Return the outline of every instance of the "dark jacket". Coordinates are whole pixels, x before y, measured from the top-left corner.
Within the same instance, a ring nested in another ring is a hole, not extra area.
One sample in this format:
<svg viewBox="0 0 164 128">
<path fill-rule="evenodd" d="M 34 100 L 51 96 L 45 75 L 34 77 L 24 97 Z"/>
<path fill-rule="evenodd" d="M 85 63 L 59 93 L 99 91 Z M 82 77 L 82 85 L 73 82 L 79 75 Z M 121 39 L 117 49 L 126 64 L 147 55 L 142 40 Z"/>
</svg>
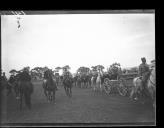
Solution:
<svg viewBox="0 0 164 128">
<path fill-rule="evenodd" d="M 46 79 L 50 78 L 50 72 L 48 70 L 44 72 L 44 78 Z"/>
<path fill-rule="evenodd" d="M 19 80 L 22 81 L 31 81 L 31 77 L 28 72 L 24 71 L 20 74 Z"/>
<path fill-rule="evenodd" d="M 7 81 L 7 80 L 6 76 L 1 76 L 1 80 L 4 81 L 2 80 L 6 81 Z"/>
<path fill-rule="evenodd" d="M 11 84 L 15 82 L 15 80 L 14 76 L 10 76 L 9 81 Z"/>
<path fill-rule="evenodd" d="M 149 71 L 149 66 L 147 64 L 143 64 L 143 63 L 139 65 L 139 76 L 143 76 L 148 73 L 149 73 L 150 69 Z"/>
</svg>

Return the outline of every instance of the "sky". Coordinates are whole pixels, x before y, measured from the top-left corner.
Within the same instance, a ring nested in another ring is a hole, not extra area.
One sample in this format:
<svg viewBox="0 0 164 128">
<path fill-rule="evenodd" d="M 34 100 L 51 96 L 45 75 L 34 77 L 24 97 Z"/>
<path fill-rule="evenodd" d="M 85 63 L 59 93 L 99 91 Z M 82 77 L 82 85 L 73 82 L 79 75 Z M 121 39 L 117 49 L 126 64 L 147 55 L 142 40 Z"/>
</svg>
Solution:
<svg viewBox="0 0 164 128">
<path fill-rule="evenodd" d="M 20 15 L 20 28 L 18 28 L 17 19 L 17 15 L 1 15 L 1 56 L 2 70 L 5 71 L 7 76 L 9 75 L 9 70 L 14 69 L 19 70 L 26 66 L 30 66 L 31 69 L 37 66 L 43 67 L 46 66 L 53 69 L 58 66 L 62 66 L 69 65 L 71 68 L 70 72 L 74 73 L 80 66 L 84 66 L 89 67 L 97 65 L 102 65 L 106 68 L 110 66 L 112 63 L 116 62 L 120 63 L 122 68 L 127 67 L 131 67 L 138 66 L 141 62 L 141 57 L 146 57 L 148 63 L 155 58 L 155 14 L 151 13 L 147 14 L 138 13 L 140 14 L 67 14 L 45 15 Z"/>
</svg>

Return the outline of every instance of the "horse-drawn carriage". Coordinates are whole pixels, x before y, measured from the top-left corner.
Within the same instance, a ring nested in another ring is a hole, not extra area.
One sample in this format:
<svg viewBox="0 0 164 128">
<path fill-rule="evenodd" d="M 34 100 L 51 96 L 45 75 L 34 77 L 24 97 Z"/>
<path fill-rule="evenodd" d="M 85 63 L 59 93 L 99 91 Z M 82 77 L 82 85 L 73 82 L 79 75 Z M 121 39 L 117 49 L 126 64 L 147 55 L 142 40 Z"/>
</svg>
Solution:
<svg viewBox="0 0 164 128">
<path fill-rule="evenodd" d="M 122 74 L 118 76 L 116 80 L 112 80 L 108 78 L 105 78 L 103 83 L 104 89 L 107 94 L 110 94 L 114 88 L 117 89 L 118 93 L 122 96 L 126 96 L 131 90 L 133 83 L 132 83 L 134 78 L 137 77 L 138 74 L 136 73 L 129 73 L 127 74 Z"/>
</svg>

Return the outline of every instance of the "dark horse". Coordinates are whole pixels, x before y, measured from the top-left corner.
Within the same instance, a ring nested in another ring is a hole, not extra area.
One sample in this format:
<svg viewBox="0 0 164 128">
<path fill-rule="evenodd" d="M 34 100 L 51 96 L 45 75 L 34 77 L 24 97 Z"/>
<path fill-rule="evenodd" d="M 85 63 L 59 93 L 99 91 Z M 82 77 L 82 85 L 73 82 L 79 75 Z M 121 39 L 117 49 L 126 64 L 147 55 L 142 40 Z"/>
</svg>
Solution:
<svg viewBox="0 0 164 128">
<path fill-rule="evenodd" d="M 19 81 L 17 87 L 18 87 L 18 91 L 20 96 L 20 109 L 22 109 L 22 105 L 23 97 L 23 95 L 25 99 L 25 103 L 28 108 L 31 109 L 31 95 L 33 91 L 33 86 L 31 82 L 32 81 Z"/>
<path fill-rule="evenodd" d="M 68 97 L 72 97 L 72 90 L 73 82 L 73 78 L 69 77 L 70 76 L 65 76 L 63 80 L 63 83 L 66 94 Z"/>
<path fill-rule="evenodd" d="M 44 79 L 43 84 L 44 93 L 47 98 L 47 100 L 53 102 L 51 101 L 55 101 L 55 94 L 57 89 L 56 86 L 57 86 L 56 83 L 57 85 L 56 81 L 53 80 L 52 76 L 46 79 Z"/>
<path fill-rule="evenodd" d="M 7 97 L 11 92 L 12 94 L 12 86 L 8 81 L 8 80 L 2 78 L 4 77 L 1 77 L 1 80 L 0 91 L 7 90 Z"/>
<path fill-rule="evenodd" d="M 88 88 L 91 82 L 90 81 L 91 79 L 89 75 L 83 75 L 81 78 L 81 84 L 82 84 L 84 88 Z"/>
</svg>

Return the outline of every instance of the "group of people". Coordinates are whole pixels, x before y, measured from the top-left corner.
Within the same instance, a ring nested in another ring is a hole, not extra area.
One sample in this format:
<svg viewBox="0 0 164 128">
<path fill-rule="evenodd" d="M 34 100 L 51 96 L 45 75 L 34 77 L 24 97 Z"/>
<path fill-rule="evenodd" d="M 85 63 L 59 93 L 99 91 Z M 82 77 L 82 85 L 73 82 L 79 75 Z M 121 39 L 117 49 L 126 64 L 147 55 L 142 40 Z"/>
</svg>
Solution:
<svg viewBox="0 0 164 128">
<path fill-rule="evenodd" d="M 150 73 L 149 65 L 146 63 L 146 58 L 144 57 L 142 58 L 141 59 L 142 63 L 139 65 L 139 69 L 138 74 L 141 79 L 142 79 L 142 84 L 144 88 L 146 83 L 146 82 Z M 19 73 L 19 80 L 22 81 L 31 81 L 31 77 L 29 71 L 29 69 L 28 68 L 24 68 L 22 72 Z M 53 73 L 48 69 L 44 72 L 44 79 L 48 79 L 52 77 L 53 77 Z M 67 71 L 63 73 L 63 78 L 72 77 L 71 73 Z M 3 80 L 7 81 L 7 79 L 4 71 L 1 75 L 1 80 Z M 13 83 L 15 76 L 13 75 L 11 75 L 9 79 L 9 82 L 12 83 Z M 56 85 L 56 89 L 58 89 L 57 87 Z"/>
</svg>

